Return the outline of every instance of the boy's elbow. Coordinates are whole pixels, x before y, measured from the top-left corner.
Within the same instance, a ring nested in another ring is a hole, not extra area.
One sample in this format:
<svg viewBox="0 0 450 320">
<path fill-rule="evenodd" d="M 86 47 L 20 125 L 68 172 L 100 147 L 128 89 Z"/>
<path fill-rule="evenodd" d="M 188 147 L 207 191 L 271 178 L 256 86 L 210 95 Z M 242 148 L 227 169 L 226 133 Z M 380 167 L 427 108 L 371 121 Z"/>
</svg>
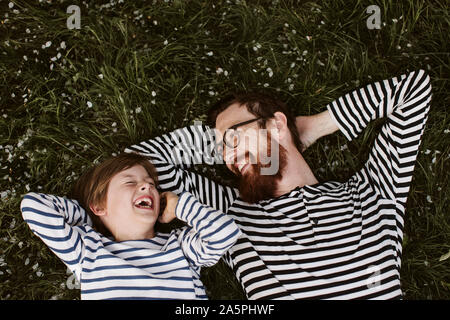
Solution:
<svg viewBox="0 0 450 320">
<path fill-rule="evenodd" d="M 26 211 L 26 209 L 24 212 L 24 208 L 32 207 L 35 201 L 34 199 L 39 196 L 34 192 L 30 192 L 26 194 L 25 194 L 22 199 L 21 201 L 20 208 L 23 215 Z"/>
</svg>

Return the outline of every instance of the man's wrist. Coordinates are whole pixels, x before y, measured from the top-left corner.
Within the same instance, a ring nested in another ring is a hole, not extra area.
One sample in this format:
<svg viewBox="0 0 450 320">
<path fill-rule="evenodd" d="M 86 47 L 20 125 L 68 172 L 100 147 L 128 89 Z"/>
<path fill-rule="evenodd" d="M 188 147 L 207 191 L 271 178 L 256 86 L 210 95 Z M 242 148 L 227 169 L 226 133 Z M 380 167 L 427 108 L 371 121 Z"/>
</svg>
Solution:
<svg viewBox="0 0 450 320">
<path fill-rule="evenodd" d="M 315 127 L 310 129 L 313 130 L 317 132 L 317 139 L 324 136 L 331 134 L 339 130 L 339 128 L 334 121 L 330 115 L 329 111 L 327 110 L 315 115 L 314 114 L 313 126 Z"/>
</svg>

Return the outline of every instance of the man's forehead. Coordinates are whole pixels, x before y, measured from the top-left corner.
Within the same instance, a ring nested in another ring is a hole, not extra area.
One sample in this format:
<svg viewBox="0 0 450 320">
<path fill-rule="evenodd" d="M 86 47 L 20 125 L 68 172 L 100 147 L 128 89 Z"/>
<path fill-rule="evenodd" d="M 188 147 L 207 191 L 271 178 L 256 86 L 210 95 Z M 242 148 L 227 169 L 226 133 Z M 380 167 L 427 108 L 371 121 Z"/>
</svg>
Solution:
<svg viewBox="0 0 450 320">
<path fill-rule="evenodd" d="M 216 127 L 220 132 L 224 132 L 227 129 L 235 124 L 251 119 L 255 116 L 248 111 L 246 106 L 236 102 L 230 106 L 225 110 L 218 115 L 216 121 Z"/>
</svg>

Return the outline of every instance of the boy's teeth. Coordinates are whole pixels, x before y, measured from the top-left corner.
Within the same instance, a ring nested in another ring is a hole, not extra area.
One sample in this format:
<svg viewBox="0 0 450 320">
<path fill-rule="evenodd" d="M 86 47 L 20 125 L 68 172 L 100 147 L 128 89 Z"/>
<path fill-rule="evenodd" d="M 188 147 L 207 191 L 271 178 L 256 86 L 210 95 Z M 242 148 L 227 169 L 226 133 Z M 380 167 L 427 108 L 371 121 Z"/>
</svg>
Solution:
<svg viewBox="0 0 450 320">
<path fill-rule="evenodd" d="M 140 200 L 140 201 L 136 203 L 136 205 L 144 207 L 150 207 L 151 209 L 152 205 L 152 201 L 150 198 L 145 200 Z"/>
</svg>

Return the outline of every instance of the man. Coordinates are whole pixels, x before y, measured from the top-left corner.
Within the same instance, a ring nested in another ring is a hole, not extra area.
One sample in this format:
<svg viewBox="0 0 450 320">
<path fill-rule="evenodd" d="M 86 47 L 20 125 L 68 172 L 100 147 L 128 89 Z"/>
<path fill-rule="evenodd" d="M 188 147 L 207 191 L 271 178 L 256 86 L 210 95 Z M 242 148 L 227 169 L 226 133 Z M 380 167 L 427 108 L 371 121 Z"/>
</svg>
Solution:
<svg viewBox="0 0 450 320">
<path fill-rule="evenodd" d="M 327 105 L 327 110 L 315 116 L 291 118 L 281 102 L 267 103 L 248 97 L 238 96 L 219 104 L 210 117 L 215 124 L 217 140 L 223 142 L 223 158 L 229 169 L 244 181 L 237 189 L 221 185 L 189 170 L 199 157 L 209 152 L 208 139 L 212 134 L 207 126 L 190 126 L 133 146 L 126 150 L 139 152 L 149 157 L 157 169 L 162 187 L 175 192 L 187 190 L 195 194 L 203 202 L 232 216 L 242 231 L 242 236 L 226 255 L 225 260 L 235 273 L 249 299 L 386 299 L 401 298 L 400 273 L 405 206 L 417 155 L 431 101 L 430 77 L 420 70 L 402 76 L 368 85 L 347 94 Z M 340 130 L 348 140 L 356 139 L 368 124 L 378 118 L 387 118 L 377 137 L 366 162 L 349 180 L 343 183 L 332 181 L 319 183 L 301 154 L 302 150 L 320 137 Z M 270 178 L 260 173 L 268 164 L 261 155 L 264 148 L 272 156 L 271 148 L 279 146 L 277 161 L 279 171 Z M 269 105 L 276 106 L 266 113 Z M 293 130 L 293 121 L 298 131 Z"/>
</svg>

